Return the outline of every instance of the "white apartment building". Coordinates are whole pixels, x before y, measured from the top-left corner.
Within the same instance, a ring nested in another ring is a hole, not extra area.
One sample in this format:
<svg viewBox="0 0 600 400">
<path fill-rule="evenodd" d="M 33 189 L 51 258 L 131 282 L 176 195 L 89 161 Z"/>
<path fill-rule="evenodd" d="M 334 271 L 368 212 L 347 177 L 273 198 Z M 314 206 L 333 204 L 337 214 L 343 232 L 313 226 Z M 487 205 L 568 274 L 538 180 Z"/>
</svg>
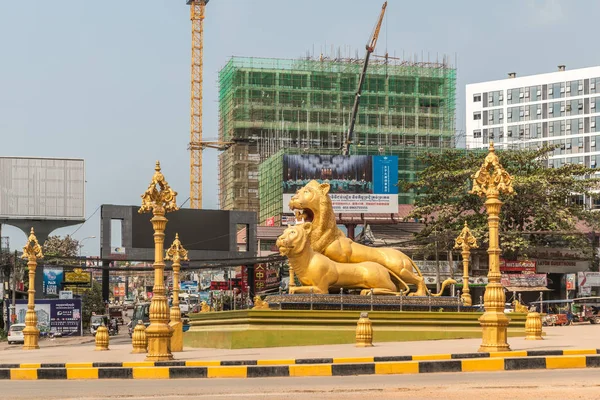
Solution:
<svg viewBox="0 0 600 400">
<path fill-rule="evenodd" d="M 600 67 L 566 70 L 565 66 L 559 66 L 557 72 L 520 77 L 513 73 L 506 79 L 466 85 L 466 148 L 487 148 L 490 140 L 494 141 L 496 148 L 536 148 L 544 144 L 559 144 L 558 148 L 554 151 L 549 160 L 549 167 L 558 167 L 566 163 L 578 163 L 593 168 L 600 168 Z"/>
</svg>

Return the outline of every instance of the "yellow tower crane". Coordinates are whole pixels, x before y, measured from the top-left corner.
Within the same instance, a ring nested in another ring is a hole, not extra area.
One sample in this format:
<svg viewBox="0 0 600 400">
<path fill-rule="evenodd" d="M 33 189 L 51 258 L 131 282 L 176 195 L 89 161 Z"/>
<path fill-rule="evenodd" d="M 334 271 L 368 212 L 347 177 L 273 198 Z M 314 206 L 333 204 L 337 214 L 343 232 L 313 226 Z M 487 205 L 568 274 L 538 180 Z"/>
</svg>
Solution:
<svg viewBox="0 0 600 400">
<path fill-rule="evenodd" d="M 203 141 L 202 134 L 202 95 L 203 73 L 203 25 L 205 14 L 205 8 L 209 0 L 187 0 L 187 3 L 190 7 L 190 16 L 192 28 L 191 84 L 190 115 L 191 119 L 190 140 L 188 147 L 190 151 L 190 208 L 195 209 L 202 209 L 202 151 L 206 148 L 211 148 L 219 150 L 224 150 L 234 143 L 229 142 L 211 141 Z"/>
</svg>

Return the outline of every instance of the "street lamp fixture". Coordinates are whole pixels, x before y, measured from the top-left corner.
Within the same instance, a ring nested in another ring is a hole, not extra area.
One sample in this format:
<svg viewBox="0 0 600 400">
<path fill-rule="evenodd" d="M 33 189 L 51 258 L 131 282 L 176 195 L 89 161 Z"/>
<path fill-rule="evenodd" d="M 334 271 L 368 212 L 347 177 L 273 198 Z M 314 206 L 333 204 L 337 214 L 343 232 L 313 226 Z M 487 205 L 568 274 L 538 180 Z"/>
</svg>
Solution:
<svg viewBox="0 0 600 400">
<path fill-rule="evenodd" d="M 148 341 L 148 350 L 147 361 L 165 361 L 174 359 L 169 345 L 173 330 L 169 325 L 169 312 L 168 303 L 165 295 L 164 276 L 164 242 L 166 225 L 168 221 L 164 214 L 178 210 L 176 199 L 177 193 L 169 186 L 162 173 L 159 161 L 157 160 L 154 173 L 151 183 L 142 196 L 142 204 L 138 212 L 143 213 L 152 212 L 153 216 L 150 221 L 154 231 L 155 256 L 154 269 L 154 281 L 153 294 L 149 312 L 150 324 L 146 330 L 146 334 Z"/>
<path fill-rule="evenodd" d="M 500 194 L 511 195 L 515 193 L 511 183 L 513 179 L 501 165 L 495 151 L 493 142 L 489 143 L 489 152 L 480 168 L 473 176 L 473 188 L 469 193 L 478 195 L 486 198 L 485 205 L 488 216 L 489 234 L 489 263 L 488 282 L 484 296 L 484 302 L 485 312 L 479 319 L 482 329 L 482 343 L 479 349 L 480 352 L 494 352 L 511 350 L 507 342 L 507 327 L 510 320 L 504 312 L 505 303 L 506 299 L 501 281 L 501 277 L 499 265 L 499 258 L 501 251 L 499 244 L 499 214 L 503 202 L 498 198 Z"/>
<path fill-rule="evenodd" d="M 27 244 L 23 249 L 23 253 L 22 258 L 27 259 L 28 263 L 27 262 L 29 276 L 28 303 L 25 321 L 26 326 L 23 331 L 24 339 L 23 350 L 30 350 L 39 349 L 38 341 L 39 337 L 39 331 L 37 327 L 37 315 L 35 311 L 34 299 L 35 297 L 35 276 L 37 265 L 37 259 L 43 258 L 42 248 L 39 244 L 32 226 Z"/>
</svg>

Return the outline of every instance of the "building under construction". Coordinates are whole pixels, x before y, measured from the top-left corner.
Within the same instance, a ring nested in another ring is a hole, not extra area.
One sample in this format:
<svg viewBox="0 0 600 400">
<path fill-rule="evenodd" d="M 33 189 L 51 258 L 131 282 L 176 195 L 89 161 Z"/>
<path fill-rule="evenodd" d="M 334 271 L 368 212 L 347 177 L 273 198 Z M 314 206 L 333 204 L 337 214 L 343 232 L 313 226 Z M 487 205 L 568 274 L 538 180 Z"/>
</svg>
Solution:
<svg viewBox="0 0 600 400">
<path fill-rule="evenodd" d="M 274 196 L 282 182 L 283 175 L 282 166 L 276 157 L 261 168 L 262 187 L 259 195 L 259 165 L 279 151 L 306 154 L 337 154 L 341 152 L 362 66 L 363 59 L 302 58 L 296 60 L 232 57 L 219 73 L 219 110 L 220 114 L 219 139 L 233 144 L 219 156 L 219 199 L 221 209 L 247 210 L 259 212 L 261 223 L 281 206 L 281 196 Z M 399 180 L 412 180 L 419 168 L 416 159 L 419 154 L 453 146 L 455 130 L 456 69 L 445 59 L 435 62 L 417 62 L 386 58 L 375 58 L 370 62 L 361 98 L 351 154 L 399 155 Z M 411 193 L 400 193 L 398 202 L 406 204 L 412 202 Z"/>
</svg>

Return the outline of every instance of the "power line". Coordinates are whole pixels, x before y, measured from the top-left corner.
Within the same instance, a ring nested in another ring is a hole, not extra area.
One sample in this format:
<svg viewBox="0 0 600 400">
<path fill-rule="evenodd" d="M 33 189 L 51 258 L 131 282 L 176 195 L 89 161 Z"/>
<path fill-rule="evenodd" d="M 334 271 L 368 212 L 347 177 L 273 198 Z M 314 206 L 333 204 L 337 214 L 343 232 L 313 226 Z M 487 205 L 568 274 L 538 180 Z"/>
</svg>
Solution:
<svg viewBox="0 0 600 400">
<path fill-rule="evenodd" d="M 91 217 L 93 217 L 100 208 L 101 206 L 99 205 L 93 213 L 86 219 L 85 220 L 76 230 L 69 235 L 70 236 L 72 237 Z"/>
</svg>

